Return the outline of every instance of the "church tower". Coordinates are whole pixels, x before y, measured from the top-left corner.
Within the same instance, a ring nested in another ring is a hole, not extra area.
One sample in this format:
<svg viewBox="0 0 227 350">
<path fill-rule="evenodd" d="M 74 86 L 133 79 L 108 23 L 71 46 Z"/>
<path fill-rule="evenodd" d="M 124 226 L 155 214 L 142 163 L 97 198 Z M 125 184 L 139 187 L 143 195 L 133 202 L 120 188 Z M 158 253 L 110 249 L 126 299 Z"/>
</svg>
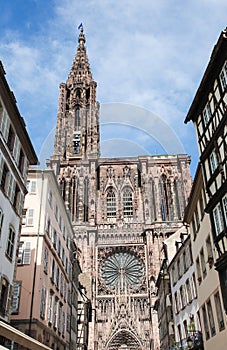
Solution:
<svg viewBox="0 0 227 350">
<path fill-rule="evenodd" d="M 99 158 L 99 105 L 96 101 L 96 82 L 93 80 L 87 56 L 85 45 L 85 38 L 82 26 L 78 41 L 77 52 L 70 72 L 66 83 L 60 84 L 59 102 L 58 111 L 56 133 L 55 139 L 54 154 L 56 156 L 61 160 L 66 160 L 70 161 L 74 160 L 95 159 Z"/>
<path fill-rule="evenodd" d="M 83 272 L 80 277 L 80 282 L 85 286 L 92 305 L 92 318 L 89 325 L 88 350 L 151 350 L 159 348 L 158 323 L 154 305 L 156 298 L 155 284 L 163 257 L 163 241 L 175 232 L 183 227 L 182 220 L 183 214 L 191 188 L 191 180 L 189 168 L 190 157 L 184 154 L 176 155 L 143 156 L 123 158 L 100 158 L 99 129 L 99 105 L 96 99 L 96 84 L 92 77 L 85 47 L 85 38 L 82 27 L 79 35 L 77 52 L 68 78 L 65 84 L 60 84 L 60 91 L 54 152 L 48 164 L 55 171 L 66 206 L 70 214 L 76 243 L 80 250 L 80 262 Z M 78 344 L 78 349 L 85 349 Z"/>
</svg>

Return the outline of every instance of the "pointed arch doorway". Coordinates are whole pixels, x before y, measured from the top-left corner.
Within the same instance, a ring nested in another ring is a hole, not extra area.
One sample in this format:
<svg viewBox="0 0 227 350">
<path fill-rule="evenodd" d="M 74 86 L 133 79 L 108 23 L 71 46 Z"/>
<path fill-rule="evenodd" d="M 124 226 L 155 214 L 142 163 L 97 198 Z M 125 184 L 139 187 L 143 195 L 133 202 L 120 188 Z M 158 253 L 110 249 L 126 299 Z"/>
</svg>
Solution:
<svg viewBox="0 0 227 350">
<path fill-rule="evenodd" d="M 120 330 L 113 335 L 109 341 L 107 345 L 106 350 L 143 350 L 141 342 L 130 330 L 123 329 L 125 330 Z"/>
</svg>

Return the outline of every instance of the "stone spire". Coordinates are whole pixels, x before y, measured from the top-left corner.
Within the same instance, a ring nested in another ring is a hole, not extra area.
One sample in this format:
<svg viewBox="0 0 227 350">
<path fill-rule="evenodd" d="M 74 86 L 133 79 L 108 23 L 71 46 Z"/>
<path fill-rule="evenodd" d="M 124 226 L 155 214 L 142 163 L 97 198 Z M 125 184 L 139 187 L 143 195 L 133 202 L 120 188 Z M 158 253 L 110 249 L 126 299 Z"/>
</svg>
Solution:
<svg viewBox="0 0 227 350">
<path fill-rule="evenodd" d="M 76 54 L 73 63 L 68 79 L 68 83 L 77 82 L 83 82 L 81 81 L 88 83 L 92 80 L 92 76 L 88 59 L 86 51 L 85 43 L 86 41 L 85 36 L 83 30 L 83 26 L 81 26 L 80 31 L 80 33 L 78 39 L 78 45 Z"/>
</svg>

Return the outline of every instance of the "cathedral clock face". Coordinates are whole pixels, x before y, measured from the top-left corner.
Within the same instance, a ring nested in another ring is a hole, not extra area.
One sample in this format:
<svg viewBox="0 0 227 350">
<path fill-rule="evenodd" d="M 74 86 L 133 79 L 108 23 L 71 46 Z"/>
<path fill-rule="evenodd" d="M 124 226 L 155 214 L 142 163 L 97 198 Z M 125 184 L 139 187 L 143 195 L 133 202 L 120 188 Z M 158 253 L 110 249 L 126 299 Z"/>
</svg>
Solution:
<svg viewBox="0 0 227 350">
<path fill-rule="evenodd" d="M 109 289 L 114 290 L 118 289 L 123 290 L 127 288 L 133 289 L 137 288 L 141 284 L 144 273 L 144 266 L 141 260 L 137 258 L 134 254 L 126 251 L 122 251 L 118 252 L 115 252 L 106 258 L 102 264 L 100 274 L 101 278 Z"/>
</svg>

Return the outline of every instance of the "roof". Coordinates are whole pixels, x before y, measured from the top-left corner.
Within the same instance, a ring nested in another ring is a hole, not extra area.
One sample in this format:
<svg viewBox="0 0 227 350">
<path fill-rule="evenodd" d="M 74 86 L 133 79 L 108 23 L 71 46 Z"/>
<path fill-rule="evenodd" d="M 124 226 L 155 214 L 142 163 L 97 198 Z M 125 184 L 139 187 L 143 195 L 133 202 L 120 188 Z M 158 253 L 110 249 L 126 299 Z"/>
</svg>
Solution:
<svg viewBox="0 0 227 350">
<path fill-rule="evenodd" d="M 0 60 L 0 95 L 6 108 L 9 115 L 11 121 L 17 133 L 23 148 L 27 156 L 29 163 L 34 165 L 38 163 L 38 159 L 26 129 L 26 125 L 24 120 L 20 113 L 16 104 L 16 100 L 14 95 L 9 86 L 5 77 L 5 71 L 2 63 Z"/>
<path fill-rule="evenodd" d="M 206 102 L 208 94 L 212 88 L 214 80 L 219 72 L 225 61 L 227 57 L 227 27 L 220 35 L 218 40 L 216 44 L 213 49 L 209 62 L 202 79 L 198 89 L 192 103 L 184 122 L 186 123 L 190 121 L 194 121 L 198 113 L 198 109 L 203 107 Z"/>
</svg>

